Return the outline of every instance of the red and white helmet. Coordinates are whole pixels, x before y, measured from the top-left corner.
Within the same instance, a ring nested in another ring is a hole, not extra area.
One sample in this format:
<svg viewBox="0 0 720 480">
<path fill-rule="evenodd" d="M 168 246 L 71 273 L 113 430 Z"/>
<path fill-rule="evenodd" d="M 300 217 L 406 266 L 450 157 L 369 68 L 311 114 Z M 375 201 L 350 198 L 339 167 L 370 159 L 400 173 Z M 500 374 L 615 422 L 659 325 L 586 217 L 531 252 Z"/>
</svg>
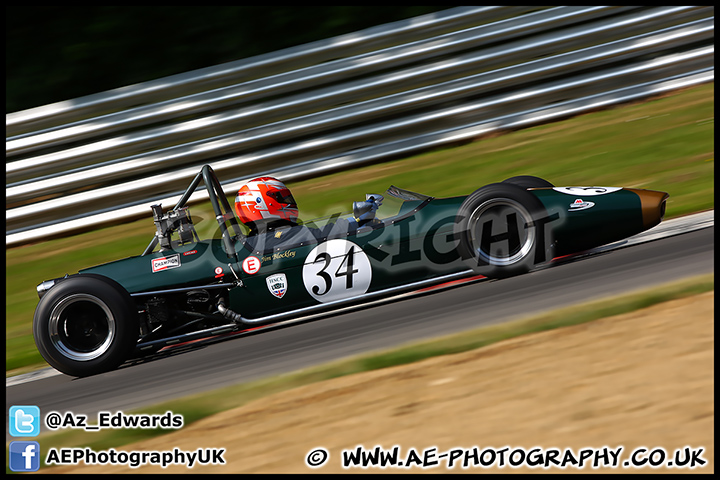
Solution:
<svg viewBox="0 0 720 480">
<path fill-rule="evenodd" d="M 240 188 L 235 200 L 235 209 L 240 221 L 247 224 L 249 222 L 256 223 L 263 221 L 287 220 L 294 222 L 298 216 L 298 210 L 297 205 L 290 191 L 283 182 L 273 177 L 263 176 L 248 181 Z"/>
</svg>

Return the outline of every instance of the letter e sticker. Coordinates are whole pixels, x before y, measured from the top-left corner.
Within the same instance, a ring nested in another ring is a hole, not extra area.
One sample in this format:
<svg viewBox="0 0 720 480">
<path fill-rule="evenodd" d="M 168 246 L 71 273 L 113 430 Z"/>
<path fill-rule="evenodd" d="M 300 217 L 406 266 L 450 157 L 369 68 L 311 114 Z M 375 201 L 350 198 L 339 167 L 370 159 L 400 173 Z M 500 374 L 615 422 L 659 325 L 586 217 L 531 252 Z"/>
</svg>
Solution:
<svg viewBox="0 0 720 480">
<path fill-rule="evenodd" d="M 245 273 L 250 274 L 254 274 L 258 272 L 261 266 L 261 262 L 258 258 L 253 256 L 249 256 L 242 262 L 242 267 Z"/>
</svg>

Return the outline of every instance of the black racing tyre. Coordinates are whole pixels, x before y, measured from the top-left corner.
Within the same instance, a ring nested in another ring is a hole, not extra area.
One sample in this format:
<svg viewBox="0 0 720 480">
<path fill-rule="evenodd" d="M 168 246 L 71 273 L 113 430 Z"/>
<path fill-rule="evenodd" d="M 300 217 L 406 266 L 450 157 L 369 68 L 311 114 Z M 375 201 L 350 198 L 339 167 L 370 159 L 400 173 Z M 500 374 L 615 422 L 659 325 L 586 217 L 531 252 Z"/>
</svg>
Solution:
<svg viewBox="0 0 720 480">
<path fill-rule="evenodd" d="M 532 188 L 552 188 L 555 186 L 548 181 L 539 177 L 527 175 L 519 175 L 521 176 L 516 176 L 506 179 L 501 183 L 507 183 L 517 185 L 525 189 Z"/>
<path fill-rule="evenodd" d="M 484 186 L 468 196 L 461 206 L 458 213 L 459 218 L 455 225 L 455 236 L 458 240 L 458 251 L 462 259 L 476 272 L 490 278 L 503 278 L 525 273 L 537 265 L 552 259 L 552 243 L 547 213 L 540 200 L 522 187 L 511 183 L 496 183 Z"/>
<path fill-rule="evenodd" d="M 33 332 L 36 345 L 43 358 L 53 367 L 68 375 L 82 377 L 96 374 L 115 369 L 131 355 L 137 342 L 139 334 L 139 324 L 135 304 L 126 290 L 116 282 L 102 275 L 80 274 L 63 279 L 47 292 L 38 303 L 33 320 Z"/>
</svg>

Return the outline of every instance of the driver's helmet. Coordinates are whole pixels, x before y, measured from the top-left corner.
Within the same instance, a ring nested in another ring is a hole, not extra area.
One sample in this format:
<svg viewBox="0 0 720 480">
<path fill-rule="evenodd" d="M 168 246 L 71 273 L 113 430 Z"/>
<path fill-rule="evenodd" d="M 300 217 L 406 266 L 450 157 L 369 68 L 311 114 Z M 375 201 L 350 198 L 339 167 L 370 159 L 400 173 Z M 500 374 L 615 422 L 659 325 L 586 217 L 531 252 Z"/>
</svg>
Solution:
<svg viewBox="0 0 720 480">
<path fill-rule="evenodd" d="M 252 224 L 267 223 L 279 220 L 286 220 L 294 223 L 299 215 L 297 205 L 290 191 L 282 181 L 269 176 L 262 176 L 248 181 L 240 188 L 235 200 L 235 210 L 240 221 L 246 224 Z"/>
</svg>

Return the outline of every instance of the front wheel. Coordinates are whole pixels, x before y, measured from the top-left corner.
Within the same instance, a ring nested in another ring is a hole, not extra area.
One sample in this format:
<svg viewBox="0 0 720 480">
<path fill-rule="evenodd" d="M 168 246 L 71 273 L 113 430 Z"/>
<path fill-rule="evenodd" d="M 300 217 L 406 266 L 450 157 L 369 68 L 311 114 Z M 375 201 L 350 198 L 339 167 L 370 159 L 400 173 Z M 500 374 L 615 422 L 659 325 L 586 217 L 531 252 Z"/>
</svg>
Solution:
<svg viewBox="0 0 720 480">
<path fill-rule="evenodd" d="M 84 275 L 80 274 L 62 280 L 43 296 L 36 309 L 33 321 L 33 332 L 36 345 L 43 358 L 53 367 L 66 374 L 79 377 L 92 375 L 114 369 L 126 360 L 134 350 L 139 334 L 139 324 L 133 302 L 126 290 L 115 281 L 99 275 Z"/>
<path fill-rule="evenodd" d="M 482 187 L 466 198 L 459 210 L 459 220 L 455 226 L 455 236 L 459 240 L 458 251 L 467 264 L 476 272 L 490 278 L 503 278 L 527 272 L 535 266 L 552 259 L 552 243 L 547 213 L 540 200 L 521 186 L 510 183 L 496 183 Z"/>
</svg>

